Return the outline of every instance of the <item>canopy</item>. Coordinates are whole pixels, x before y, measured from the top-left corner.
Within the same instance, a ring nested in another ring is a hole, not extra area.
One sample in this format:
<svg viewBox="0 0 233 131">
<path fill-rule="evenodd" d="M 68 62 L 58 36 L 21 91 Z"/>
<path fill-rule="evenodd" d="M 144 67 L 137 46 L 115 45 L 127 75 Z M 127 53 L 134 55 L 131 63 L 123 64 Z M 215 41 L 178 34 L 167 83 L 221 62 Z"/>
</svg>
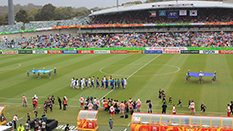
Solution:
<svg viewBox="0 0 233 131">
<path fill-rule="evenodd" d="M 207 73 L 201 72 L 197 73 L 193 72 L 189 72 L 189 76 L 195 77 L 204 76 L 214 76 L 214 73 Z"/>
<path fill-rule="evenodd" d="M 54 70 L 52 69 L 41 69 L 35 70 L 36 69 L 29 71 L 35 73 L 38 72 L 43 73 L 47 73 Z"/>
<path fill-rule="evenodd" d="M 0 130 L 3 131 L 11 131 L 12 130 L 12 126 L 0 126 Z"/>
</svg>

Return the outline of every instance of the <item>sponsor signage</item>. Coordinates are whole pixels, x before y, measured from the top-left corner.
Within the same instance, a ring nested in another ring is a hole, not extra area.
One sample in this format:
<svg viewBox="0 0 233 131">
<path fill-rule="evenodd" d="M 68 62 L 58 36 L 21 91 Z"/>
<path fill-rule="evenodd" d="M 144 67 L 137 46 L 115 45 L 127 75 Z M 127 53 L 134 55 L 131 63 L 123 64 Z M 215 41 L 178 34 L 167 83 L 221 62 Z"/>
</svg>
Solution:
<svg viewBox="0 0 233 131">
<path fill-rule="evenodd" d="M 227 129 L 211 128 L 205 128 L 189 127 L 184 127 L 170 126 L 166 126 L 150 125 L 144 125 L 136 124 L 132 124 L 131 127 L 131 131 L 232 131 L 232 129 Z"/>
<path fill-rule="evenodd" d="M 32 54 L 32 53 L 31 49 L 30 51 L 18 51 L 18 54 Z"/>
<path fill-rule="evenodd" d="M 178 18 L 178 11 L 167 11 L 167 17 L 170 18 Z"/>
<path fill-rule="evenodd" d="M 170 51 L 177 51 L 184 50 L 188 50 L 187 47 L 145 47 L 146 50 L 157 50 Z"/>
<path fill-rule="evenodd" d="M 47 51 L 33 51 L 33 54 L 47 54 Z"/>
<path fill-rule="evenodd" d="M 128 50 L 128 52 L 126 53 L 133 54 L 141 54 L 142 51 L 138 50 Z"/>
<path fill-rule="evenodd" d="M 110 54 L 110 50 L 94 50 L 94 53 L 97 54 Z"/>
<path fill-rule="evenodd" d="M 18 54 L 18 51 L 2 51 L 2 54 Z"/>
<path fill-rule="evenodd" d="M 219 54 L 233 54 L 233 50 L 219 50 Z"/>
<path fill-rule="evenodd" d="M 179 54 L 180 52 L 180 50 L 163 50 L 163 54 Z"/>
<path fill-rule="evenodd" d="M 70 50 L 72 51 L 62 51 L 63 54 L 77 54 L 79 52 L 75 50 Z"/>
<path fill-rule="evenodd" d="M 110 53 L 113 54 L 127 54 L 127 50 L 111 50 Z"/>
<path fill-rule="evenodd" d="M 93 54 L 95 52 L 92 50 L 81 50 L 83 51 L 78 51 L 78 53 L 85 54 Z"/>
<path fill-rule="evenodd" d="M 61 51 L 49 51 L 46 53 L 51 54 L 61 54 L 63 52 Z"/>
<path fill-rule="evenodd" d="M 217 50 L 200 50 L 200 54 L 218 54 L 220 52 Z"/>
<path fill-rule="evenodd" d="M 164 52 L 161 50 L 145 50 L 144 53 L 147 54 L 160 54 Z"/>
<path fill-rule="evenodd" d="M 199 50 L 181 50 L 180 53 L 183 54 L 199 54 Z"/>
</svg>

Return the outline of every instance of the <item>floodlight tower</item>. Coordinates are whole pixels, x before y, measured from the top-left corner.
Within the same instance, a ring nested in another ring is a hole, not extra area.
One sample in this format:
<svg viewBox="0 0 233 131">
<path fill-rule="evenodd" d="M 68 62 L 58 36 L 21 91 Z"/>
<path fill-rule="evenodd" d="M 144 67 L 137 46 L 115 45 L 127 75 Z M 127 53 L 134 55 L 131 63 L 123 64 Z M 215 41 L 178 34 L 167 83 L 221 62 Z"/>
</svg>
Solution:
<svg viewBox="0 0 233 131">
<path fill-rule="evenodd" d="M 13 0 L 8 0 L 8 24 L 10 25 L 14 25 L 15 23 L 14 9 Z"/>
</svg>

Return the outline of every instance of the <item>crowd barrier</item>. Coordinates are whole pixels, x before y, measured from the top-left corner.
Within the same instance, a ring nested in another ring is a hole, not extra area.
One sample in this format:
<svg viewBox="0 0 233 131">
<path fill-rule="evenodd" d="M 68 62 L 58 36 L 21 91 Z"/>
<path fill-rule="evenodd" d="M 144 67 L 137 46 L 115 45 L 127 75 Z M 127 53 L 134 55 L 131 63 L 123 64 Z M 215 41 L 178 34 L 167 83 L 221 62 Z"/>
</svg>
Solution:
<svg viewBox="0 0 233 131">
<path fill-rule="evenodd" d="M 78 50 L 74 49 L 72 50 L 66 49 L 68 50 L 59 49 L 55 50 L 53 49 L 49 50 L 47 49 L 43 50 L 39 49 L 34 49 L 28 50 L 30 49 L 11 50 L 0 50 L 0 54 L 233 54 L 233 48 L 199 48 L 202 50 L 198 50 L 198 48 L 180 47 L 147 47 L 141 48 L 143 47 L 137 48 L 129 48 L 127 51 L 125 47 L 123 48 L 119 48 L 119 50 L 115 49 L 117 48 L 111 48 L 115 50 L 111 50 L 110 48 L 100 48 L 95 50 L 88 48 L 83 48 L 87 50 L 80 49 L 82 50 Z"/>
</svg>

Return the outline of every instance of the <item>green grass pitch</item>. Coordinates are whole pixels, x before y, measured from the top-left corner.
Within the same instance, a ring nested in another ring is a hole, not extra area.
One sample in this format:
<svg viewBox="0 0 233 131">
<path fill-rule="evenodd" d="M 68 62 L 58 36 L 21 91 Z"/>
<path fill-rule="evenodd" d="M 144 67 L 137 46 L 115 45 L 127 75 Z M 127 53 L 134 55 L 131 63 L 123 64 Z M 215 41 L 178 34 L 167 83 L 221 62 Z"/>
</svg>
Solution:
<svg viewBox="0 0 233 131">
<path fill-rule="evenodd" d="M 145 101 L 148 99 L 152 100 L 153 106 L 153 113 L 161 113 L 161 100 L 158 99 L 158 92 L 159 88 L 164 89 L 167 98 L 172 95 L 174 104 L 178 104 L 178 99 L 182 98 L 184 108 L 177 107 L 177 114 L 189 114 L 190 112 L 187 106 L 189 99 L 194 99 L 196 106 L 196 115 L 204 115 L 200 110 L 200 105 L 203 101 L 207 107 L 205 115 L 216 115 L 226 116 L 226 105 L 232 100 L 233 84 L 233 55 L 194 55 L 172 54 L 159 55 L 139 54 L 50 54 L 43 54 L 37 55 L 32 54 L 28 55 L 0 55 L 0 106 L 7 106 L 6 111 L 6 118 L 11 121 L 13 117 L 17 113 L 22 122 L 26 121 L 26 113 L 31 113 L 31 118 L 34 118 L 31 101 L 31 99 L 35 93 L 39 98 L 39 116 L 43 114 L 42 105 L 49 95 L 53 95 L 61 97 L 67 96 L 69 105 L 66 111 L 58 110 L 57 99 L 53 112 L 48 111 L 47 116 L 57 120 L 61 123 L 69 123 L 75 125 L 77 119 L 77 115 L 80 109 L 78 100 L 81 95 L 85 97 L 90 96 L 99 98 L 106 97 L 121 101 L 131 98 L 136 100 L 140 98 L 142 102 L 142 111 L 147 113 L 147 108 Z M 89 77 L 93 76 L 102 78 L 104 75 L 107 76 L 111 75 L 115 78 L 129 78 L 127 87 L 123 90 L 107 90 L 95 89 L 73 90 L 70 86 L 70 81 L 72 77 L 78 78 L 85 77 Z M 191 78 L 189 84 L 184 84 L 185 79 L 185 75 L 188 69 L 192 72 L 198 72 L 200 71 L 212 73 L 217 70 L 217 81 L 215 86 L 211 84 L 211 77 L 204 77 L 204 84 L 198 84 L 198 78 Z M 52 69 L 56 66 L 58 75 L 49 79 L 47 75 L 38 80 L 36 76 L 31 75 L 31 79 L 27 79 L 26 71 L 34 68 L 41 69 L 44 67 L 47 69 Z M 110 115 L 105 113 L 101 108 L 98 117 L 98 121 L 100 126 L 100 130 L 108 130 L 108 122 Z M 125 130 L 131 119 L 123 119 L 118 117 L 121 115 L 116 115 L 114 121 L 115 130 Z M 28 101 L 28 108 L 22 107 L 22 94 L 26 94 Z M 172 105 L 168 105 L 167 112 L 172 113 Z"/>
</svg>

